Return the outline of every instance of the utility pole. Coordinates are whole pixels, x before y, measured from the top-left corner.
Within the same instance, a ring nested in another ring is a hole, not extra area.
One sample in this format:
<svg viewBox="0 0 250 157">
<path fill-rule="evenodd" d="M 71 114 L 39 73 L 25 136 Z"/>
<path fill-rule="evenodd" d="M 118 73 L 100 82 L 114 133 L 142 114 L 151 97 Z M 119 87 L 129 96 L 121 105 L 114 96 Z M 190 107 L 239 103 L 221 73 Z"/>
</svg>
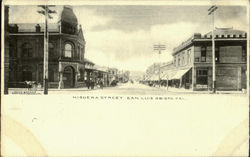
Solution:
<svg viewBox="0 0 250 157">
<path fill-rule="evenodd" d="M 41 5 L 37 6 L 42 8 L 42 10 L 37 11 L 37 12 L 44 15 L 45 16 L 44 33 L 44 59 L 43 76 L 43 82 L 44 94 L 47 95 L 48 93 L 48 37 L 49 39 L 48 30 L 48 18 L 53 19 L 51 18 L 53 17 L 48 14 L 55 13 L 57 12 L 53 10 L 48 9 L 50 8 L 48 7 L 55 7 L 55 5 Z"/>
<path fill-rule="evenodd" d="M 158 70 L 159 74 L 158 78 L 159 76 L 159 88 L 160 86 L 160 79 L 161 81 L 160 75 L 160 71 L 161 73 L 160 68 L 160 57 L 161 51 L 166 50 L 166 49 L 165 45 L 161 45 L 160 42 L 158 45 L 154 45 L 154 50 L 157 51 L 158 51 L 159 57 L 159 69 Z"/>
<path fill-rule="evenodd" d="M 215 11 L 218 7 L 214 5 L 212 6 L 207 10 L 209 11 L 208 15 L 211 15 L 212 13 L 212 28 L 213 26 L 212 31 L 212 71 L 213 73 L 212 75 L 213 79 L 212 77 L 213 83 L 213 93 L 216 93 L 216 74 L 215 67 L 216 69 L 215 52 L 215 40 L 214 25 L 214 13 Z"/>
</svg>

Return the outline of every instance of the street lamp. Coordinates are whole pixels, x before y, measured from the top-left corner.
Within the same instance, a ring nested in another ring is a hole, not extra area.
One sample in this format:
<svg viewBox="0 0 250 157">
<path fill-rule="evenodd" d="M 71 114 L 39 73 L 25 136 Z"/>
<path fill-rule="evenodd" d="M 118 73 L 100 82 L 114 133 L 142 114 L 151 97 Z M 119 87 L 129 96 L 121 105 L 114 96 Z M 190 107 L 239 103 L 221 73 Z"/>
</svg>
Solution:
<svg viewBox="0 0 250 157">
<path fill-rule="evenodd" d="M 57 12 L 53 10 L 48 9 L 50 8 L 48 7 L 55 7 L 55 5 L 39 5 L 37 6 L 42 8 L 42 10 L 37 11 L 39 14 L 43 14 L 45 16 L 44 39 L 44 68 L 43 70 L 44 78 L 43 82 L 44 92 L 45 95 L 48 94 L 48 37 L 49 39 L 48 31 L 48 18 L 53 19 L 51 18 L 53 17 L 48 14 L 55 13 Z"/>
<path fill-rule="evenodd" d="M 159 77 L 158 75 L 159 79 L 159 88 L 160 86 L 160 79 L 161 81 L 160 74 L 160 57 L 161 51 L 166 50 L 166 49 L 165 45 L 163 45 L 159 43 L 158 45 L 154 45 L 154 50 L 157 51 L 158 51 L 159 57 L 159 67 L 158 71 L 159 69 L 158 73 L 159 71 Z"/>
<path fill-rule="evenodd" d="M 212 65 L 213 63 L 212 67 L 213 75 L 212 73 L 213 79 L 212 77 L 213 81 L 213 93 L 216 93 L 216 78 L 215 65 L 216 67 L 215 62 L 215 40 L 214 35 L 215 37 L 214 30 L 214 13 L 215 11 L 218 7 L 214 5 L 212 6 L 207 10 L 209 11 L 208 15 L 211 15 L 212 13 L 212 26 L 213 24 L 212 33 Z"/>
</svg>

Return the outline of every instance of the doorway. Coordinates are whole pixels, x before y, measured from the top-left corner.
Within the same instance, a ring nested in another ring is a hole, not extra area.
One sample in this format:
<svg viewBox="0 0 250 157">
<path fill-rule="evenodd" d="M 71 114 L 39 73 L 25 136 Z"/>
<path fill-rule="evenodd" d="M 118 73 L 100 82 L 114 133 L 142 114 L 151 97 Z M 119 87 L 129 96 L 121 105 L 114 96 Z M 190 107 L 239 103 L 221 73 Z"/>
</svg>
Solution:
<svg viewBox="0 0 250 157">
<path fill-rule="evenodd" d="M 70 88 L 74 87 L 75 80 L 74 77 L 74 73 L 75 73 L 73 68 L 71 66 L 67 66 L 67 68 L 66 66 L 63 73 L 63 77 L 64 87 L 66 88 Z"/>
</svg>

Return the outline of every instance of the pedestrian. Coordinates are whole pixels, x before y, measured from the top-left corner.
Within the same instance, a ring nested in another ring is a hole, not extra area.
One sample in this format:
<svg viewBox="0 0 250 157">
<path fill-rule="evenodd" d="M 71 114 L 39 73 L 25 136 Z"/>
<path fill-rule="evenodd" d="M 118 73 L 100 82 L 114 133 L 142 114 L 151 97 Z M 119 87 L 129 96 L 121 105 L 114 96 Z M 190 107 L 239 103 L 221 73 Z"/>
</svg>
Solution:
<svg viewBox="0 0 250 157">
<path fill-rule="evenodd" d="M 103 89 L 103 82 L 100 78 L 99 82 L 100 88 Z"/>
<path fill-rule="evenodd" d="M 32 82 L 30 81 L 25 81 L 26 86 L 29 91 L 32 86 Z"/>
<path fill-rule="evenodd" d="M 91 89 L 94 89 L 95 83 L 92 79 L 91 84 Z"/>
<path fill-rule="evenodd" d="M 90 88 L 90 81 L 88 80 L 86 80 L 86 85 L 89 90 Z"/>
</svg>

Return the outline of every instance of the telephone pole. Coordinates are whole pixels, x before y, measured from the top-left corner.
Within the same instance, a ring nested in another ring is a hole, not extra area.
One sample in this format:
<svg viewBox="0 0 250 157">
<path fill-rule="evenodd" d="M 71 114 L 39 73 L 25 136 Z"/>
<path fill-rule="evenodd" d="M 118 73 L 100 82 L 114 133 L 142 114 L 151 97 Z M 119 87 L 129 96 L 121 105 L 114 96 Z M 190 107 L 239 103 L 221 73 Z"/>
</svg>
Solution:
<svg viewBox="0 0 250 157">
<path fill-rule="evenodd" d="M 49 39 L 48 30 L 48 18 L 52 19 L 52 15 L 51 17 L 50 14 L 55 13 L 57 12 L 53 10 L 48 9 L 50 8 L 48 7 L 55 7 L 55 5 L 39 5 L 38 7 L 42 8 L 42 10 L 36 11 L 39 13 L 44 15 L 45 16 L 44 33 L 44 59 L 43 76 L 43 82 L 44 94 L 47 95 L 48 93 L 48 37 Z"/>
<path fill-rule="evenodd" d="M 213 83 L 213 93 L 216 93 L 216 74 L 215 67 L 216 69 L 215 52 L 215 40 L 214 25 L 214 13 L 215 11 L 218 7 L 214 5 L 212 6 L 207 10 L 209 11 L 208 15 L 211 15 L 212 13 L 212 26 L 213 24 L 212 28 L 213 26 L 212 31 L 212 71 L 213 73 L 212 75 L 213 79 L 212 77 Z"/>
<path fill-rule="evenodd" d="M 161 51 L 166 50 L 166 49 L 165 45 L 161 45 L 160 42 L 158 45 L 154 45 L 154 50 L 157 51 L 158 51 L 159 57 L 159 67 L 158 71 L 159 75 L 158 73 L 159 77 L 158 75 L 159 79 L 158 77 L 159 81 L 159 88 L 160 86 L 160 79 L 161 81 L 160 75 L 161 71 L 160 70 L 160 59 Z"/>
</svg>

